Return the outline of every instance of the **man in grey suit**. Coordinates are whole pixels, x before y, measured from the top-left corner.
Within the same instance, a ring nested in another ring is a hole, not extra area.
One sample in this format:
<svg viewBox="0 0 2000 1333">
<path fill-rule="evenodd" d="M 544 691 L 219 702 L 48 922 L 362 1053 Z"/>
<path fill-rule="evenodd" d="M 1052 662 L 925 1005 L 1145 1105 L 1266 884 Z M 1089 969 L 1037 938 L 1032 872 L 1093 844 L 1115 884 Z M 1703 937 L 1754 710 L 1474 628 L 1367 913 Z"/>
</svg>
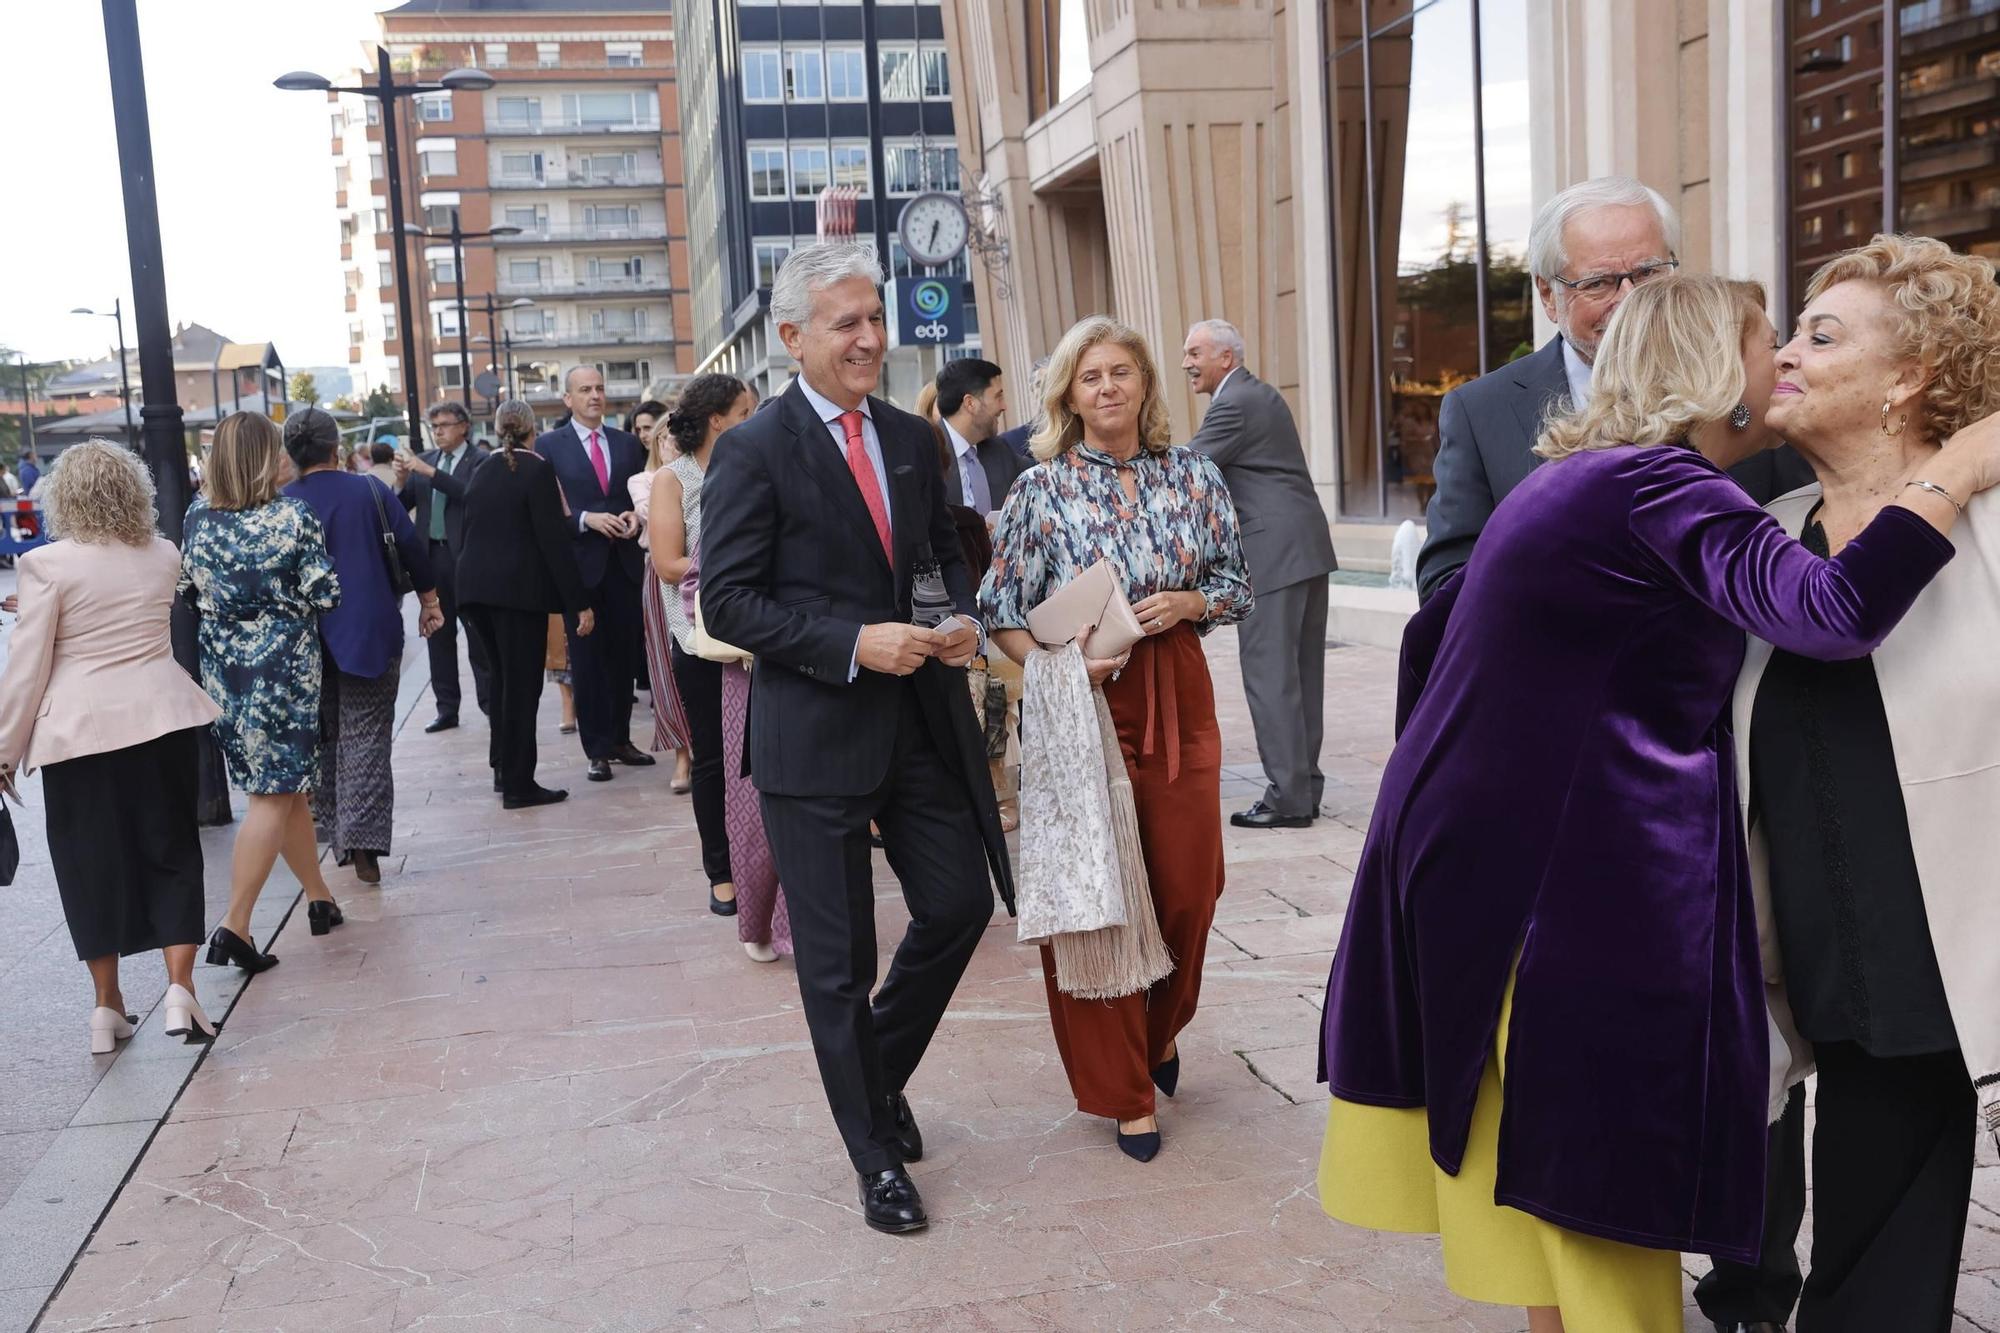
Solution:
<svg viewBox="0 0 2000 1333">
<path fill-rule="evenodd" d="M 455 400 L 434 404 L 426 414 L 436 447 L 417 455 L 406 446 L 394 463 L 402 483 L 398 497 L 412 512 L 420 537 L 427 537 L 446 624 L 427 643 L 437 717 L 423 729 L 432 734 L 458 726 L 461 700 L 456 629 L 464 623 L 477 704 L 482 713 L 490 713 L 490 667 L 487 647 L 468 622 L 462 622 L 456 592 L 456 572 L 467 490 L 486 454 L 468 440 L 471 424 L 466 407 Z"/>
<path fill-rule="evenodd" d="M 1678 267 L 1679 221 L 1660 194 L 1630 177 L 1602 177 L 1583 181 L 1556 194 L 1539 211 L 1530 230 L 1528 262 L 1543 309 L 1559 331 L 1543 348 L 1449 392 L 1438 415 L 1439 448 L 1433 467 L 1437 488 L 1427 513 L 1427 539 L 1418 559 L 1419 598 L 1426 599 L 1469 558 L 1478 536 L 1497 505 L 1542 462 L 1532 451 L 1546 417 L 1583 401 L 1588 393 L 1592 364 L 1606 326 L 1634 285 L 1671 274 Z M 1787 448 L 1754 456 L 1731 473 L 1760 504 L 1814 480 L 1809 468 Z"/>
<path fill-rule="evenodd" d="M 1187 337 L 1182 365 L 1196 393 L 1211 395 L 1210 406 L 1190 446 L 1211 458 L 1221 470 L 1235 505 L 1257 605 L 1238 628 L 1239 661 L 1267 786 L 1260 800 L 1230 817 L 1233 825 L 1249 828 L 1307 828 L 1318 814 L 1324 782 L 1320 767 L 1328 590 L 1327 575 L 1338 567 L 1326 518 L 1315 492 L 1291 412 L 1281 394 L 1243 368 L 1245 345 L 1239 331 L 1223 320 L 1195 323 Z"/>
<path fill-rule="evenodd" d="M 1545 202 L 1531 225 L 1528 260 L 1539 298 L 1559 333 L 1538 351 L 1447 393 L 1441 407 L 1434 474 L 1438 488 L 1428 511 L 1428 536 L 1418 563 L 1419 597 L 1427 598 L 1470 558 L 1477 538 L 1496 507 L 1542 461 L 1531 452 L 1546 416 L 1581 402 L 1588 394 L 1593 361 L 1609 319 L 1635 284 L 1663 277 L 1677 268 L 1678 219 L 1661 195 L 1629 177 L 1603 177 L 1574 184 Z M 1782 1331 L 1802 1285 L 1794 1247 L 1805 1204 L 1802 1113 L 1797 1098 L 1770 1132 L 1762 1261 L 1755 1265 L 1719 1260 L 1695 1288 L 1697 1304 L 1721 1333 Z M 1730 472 L 1759 505 L 1815 479 L 1807 464 L 1787 447 L 1758 454 Z"/>
</svg>

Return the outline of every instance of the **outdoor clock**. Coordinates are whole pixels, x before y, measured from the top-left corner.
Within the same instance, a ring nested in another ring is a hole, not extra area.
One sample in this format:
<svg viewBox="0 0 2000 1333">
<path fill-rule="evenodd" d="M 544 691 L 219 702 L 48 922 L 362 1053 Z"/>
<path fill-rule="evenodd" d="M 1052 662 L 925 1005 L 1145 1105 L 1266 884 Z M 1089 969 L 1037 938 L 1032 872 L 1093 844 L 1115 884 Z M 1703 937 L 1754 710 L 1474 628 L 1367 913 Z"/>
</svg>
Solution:
<svg viewBox="0 0 2000 1333">
<path fill-rule="evenodd" d="M 963 202 L 955 195 L 934 191 L 919 195 L 908 202 L 902 210 L 898 226 L 901 242 L 907 254 L 918 263 L 933 267 L 947 264 L 957 259 L 966 248 L 969 234 L 968 218 Z"/>
</svg>

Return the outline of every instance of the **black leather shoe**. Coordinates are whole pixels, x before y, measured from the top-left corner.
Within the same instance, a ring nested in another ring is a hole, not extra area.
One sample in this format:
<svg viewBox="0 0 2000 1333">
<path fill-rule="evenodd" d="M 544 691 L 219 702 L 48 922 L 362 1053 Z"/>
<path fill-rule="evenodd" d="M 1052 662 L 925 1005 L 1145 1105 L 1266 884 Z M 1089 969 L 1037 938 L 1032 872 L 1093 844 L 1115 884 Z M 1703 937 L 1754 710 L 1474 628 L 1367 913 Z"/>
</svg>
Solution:
<svg viewBox="0 0 2000 1333">
<path fill-rule="evenodd" d="M 507 797 L 503 799 L 503 809 L 510 810 L 535 807 L 554 804 L 566 800 L 568 793 L 566 789 L 549 789 L 536 786 L 530 794 L 519 797 Z"/>
<path fill-rule="evenodd" d="M 333 928 L 344 924 L 344 915 L 335 901 L 309 901 L 307 906 L 309 929 L 312 936 L 321 936 L 327 934 Z"/>
<path fill-rule="evenodd" d="M 611 770 L 609 760 L 601 759 L 594 759 L 589 762 L 587 773 L 588 780 L 594 782 L 607 782 L 613 780 L 613 774 Z"/>
<path fill-rule="evenodd" d="M 218 926 L 210 938 L 206 961 L 211 965 L 221 966 L 232 965 L 252 974 L 258 973 L 277 965 L 279 959 L 275 955 L 261 952 L 226 927 Z"/>
<path fill-rule="evenodd" d="M 915 1120 L 906 1096 L 900 1093 L 890 1095 L 888 1100 L 890 1113 L 896 1132 L 900 1149 L 906 1161 L 920 1161 L 924 1155 L 924 1144 L 922 1134 Z"/>
<path fill-rule="evenodd" d="M 1313 822 L 1312 816 L 1285 816 L 1267 806 L 1260 800 L 1244 811 L 1233 813 L 1230 818 L 1231 824 L 1237 827 L 1257 829 L 1292 828 L 1309 828 Z"/>
<path fill-rule="evenodd" d="M 379 884 L 381 878 L 378 857 L 374 851 L 356 849 L 351 852 L 351 861 L 357 879 L 364 883 Z"/>
<path fill-rule="evenodd" d="M 424 728 L 425 734 L 433 734 L 456 728 L 460 725 L 456 715 L 440 715 Z"/>
<path fill-rule="evenodd" d="M 927 1227 L 928 1221 L 919 1193 L 903 1168 L 898 1166 L 880 1172 L 859 1174 L 859 1192 L 866 1223 L 871 1229 L 892 1234 L 899 1234 L 921 1230 Z"/>
<path fill-rule="evenodd" d="M 1163 1062 L 1151 1071 L 1152 1080 L 1161 1093 L 1169 1097 L 1174 1096 L 1177 1088 L 1180 1069 L 1180 1059 L 1177 1051 L 1174 1056 Z"/>
<path fill-rule="evenodd" d="M 1135 1134 L 1129 1134 L 1121 1131 L 1116 1134 L 1117 1145 L 1124 1154 L 1142 1163 L 1150 1162 L 1159 1152 L 1161 1145 L 1161 1135 L 1157 1130 Z"/>
<path fill-rule="evenodd" d="M 628 766 L 639 767 L 653 766 L 657 762 L 654 757 L 629 742 L 616 748 L 611 757 L 615 761 Z"/>
<path fill-rule="evenodd" d="M 496 793 L 504 793 L 504 784 L 499 772 L 495 769 L 492 781 L 492 790 Z"/>
</svg>

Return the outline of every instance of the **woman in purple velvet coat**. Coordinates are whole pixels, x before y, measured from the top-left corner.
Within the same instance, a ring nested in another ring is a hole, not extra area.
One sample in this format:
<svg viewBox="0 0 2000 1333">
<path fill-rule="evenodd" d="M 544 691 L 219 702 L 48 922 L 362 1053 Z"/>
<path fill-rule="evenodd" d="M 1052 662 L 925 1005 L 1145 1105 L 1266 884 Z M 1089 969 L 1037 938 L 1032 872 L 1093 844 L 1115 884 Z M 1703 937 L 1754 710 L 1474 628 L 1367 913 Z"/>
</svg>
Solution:
<svg viewBox="0 0 2000 1333">
<path fill-rule="evenodd" d="M 1722 471 L 1771 442 L 1761 419 L 1774 382 L 1772 326 L 1743 284 L 1676 276 L 1634 289 L 1607 330 L 1584 410 L 1545 429 L 1538 451 L 1550 460 L 1498 507 L 1470 563 L 1413 621 L 1406 637 L 1400 742 L 1386 770 L 1331 975 L 1323 1022 L 1323 1072 L 1334 1093 L 1320 1175 L 1322 1203 L 1334 1217 L 1379 1229 L 1443 1232 L 1447 1282 L 1470 1299 L 1529 1307 L 1531 1329 L 1639 1333 L 1681 1329 L 1680 1250 L 1756 1260 L 1764 1184 L 1767 1024 L 1726 709 L 1750 632 L 1802 655 L 1834 660 L 1869 653 L 1948 559 L 1956 504 L 2000 478 L 2000 432 L 1985 422 L 1959 433 L 1835 559 L 1821 559 L 1792 539 Z"/>
</svg>

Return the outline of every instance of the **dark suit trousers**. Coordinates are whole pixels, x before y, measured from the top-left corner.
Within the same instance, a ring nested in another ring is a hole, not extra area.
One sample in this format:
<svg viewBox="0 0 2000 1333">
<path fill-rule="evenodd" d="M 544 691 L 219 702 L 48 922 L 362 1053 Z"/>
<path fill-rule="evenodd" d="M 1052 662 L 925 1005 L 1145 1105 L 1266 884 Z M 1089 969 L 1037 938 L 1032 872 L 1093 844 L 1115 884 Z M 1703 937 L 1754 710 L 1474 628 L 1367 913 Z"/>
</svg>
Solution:
<svg viewBox="0 0 2000 1333">
<path fill-rule="evenodd" d="M 1803 1284 L 1795 1246 L 1806 1206 L 1804 1088 L 1794 1086 L 1780 1120 L 1769 1128 L 1765 1211 L 1759 1264 L 1752 1265 L 1719 1259 L 1695 1287 L 1695 1299 L 1702 1312 L 1711 1322 L 1725 1326 L 1758 1322 L 1787 1323 Z"/>
<path fill-rule="evenodd" d="M 428 552 L 435 574 L 440 604 L 444 619 L 443 626 L 427 640 L 432 686 L 439 716 L 458 716 L 462 699 L 458 667 L 458 625 L 463 617 L 456 596 L 456 556 L 445 541 L 429 540 Z M 470 621 L 466 621 L 468 653 L 474 680 L 475 700 L 482 713 L 491 713 L 490 682 L 491 667 L 487 647 Z"/>
<path fill-rule="evenodd" d="M 1324 787 L 1318 759 L 1322 743 L 1325 646 L 1329 588 L 1323 574 L 1272 590 L 1257 589 L 1253 611 L 1238 627 L 1239 662 L 1260 758 L 1267 780 L 1262 802 L 1284 816 L 1316 815 Z"/>
<path fill-rule="evenodd" d="M 906 684 L 902 693 L 893 756 L 881 787 L 861 796 L 761 796 L 764 824 L 789 913 L 803 1007 L 832 1114 L 856 1170 L 870 1173 L 902 1164 L 886 1098 L 904 1088 L 921 1059 L 992 914 L 992 895 L 981 837 L 963 780 L 949 768 L 922 714 L 914 684 Z M 877 976 L 876 916 L 869 824 L 878 822 L 911 919 L 879 992 L 869 999 Z"/>
<path fill-rule="evenodd" d="M 592 635 L 580 637 L 566 624 L 579 736 L 588 759 L 608 759 L 620 746 L 629 745 L 636 662 L 643 656 L 643 624 L 639 588 L 616 558 L 608 560 L 602 582 L 588 593 L 596 622 Z"/>
<path fill-rule="evenodd" d="M 549 616 L 542 612 L 478 605 L 464 608 L 469 629 L 491 645 L 492 697 L 489 762 L 499 775 L 503 794 L 514 799 L 529 795 L 534 789 L 537 758 L 536 724 L 543 687 Z"/>
<path fill-rule="evenodd" d="M 722 699 L 723 666 L 684 652 L 675 643 L 671 647 L 671 668 L 687 722 L 692 756 L 690 771 L 692 795 L 704 871 L 711 887 L 733 881 L 726 815 Z"/>
</svg>

